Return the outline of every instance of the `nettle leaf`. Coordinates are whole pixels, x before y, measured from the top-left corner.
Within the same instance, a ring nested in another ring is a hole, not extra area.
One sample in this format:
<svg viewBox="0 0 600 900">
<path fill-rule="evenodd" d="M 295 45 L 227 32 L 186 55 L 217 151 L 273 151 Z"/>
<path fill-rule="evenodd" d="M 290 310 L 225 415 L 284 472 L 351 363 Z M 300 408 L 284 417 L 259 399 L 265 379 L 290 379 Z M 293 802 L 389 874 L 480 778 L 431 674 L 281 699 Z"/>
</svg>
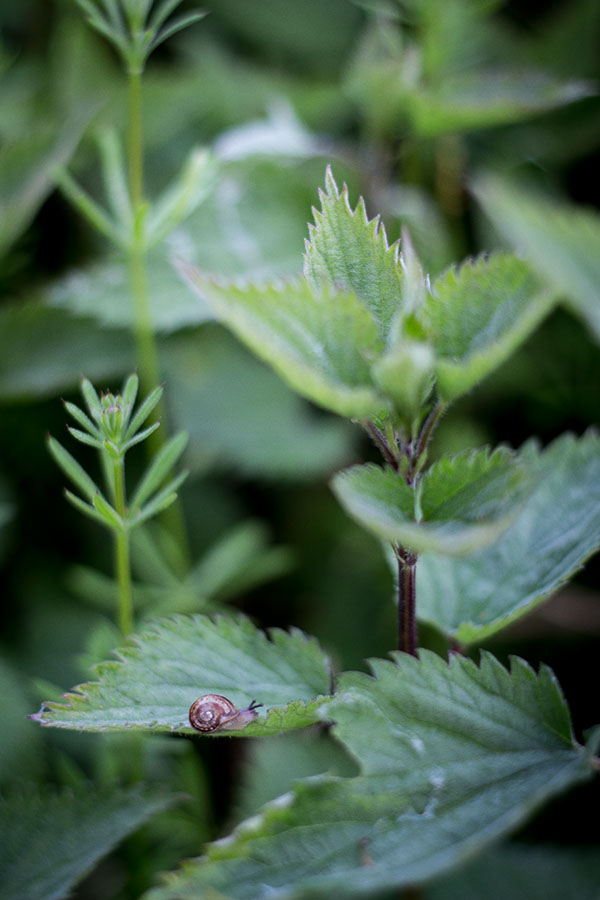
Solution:
<svg viewBox="0 0 600 900">
<path fill-rule="evenodd" d="M 445 400 L 453 400 L 469 390 L 503 362 L 531 333 L 554 304 L 554 295 L 541 287 L 527 264 L 510 254 L 499 253 L 486 258 L 467 261 L 458 269 L 452 267 L 435 280 L 423 314 L 428 335 L 435 348 L 438 389 Z"/>
<path fill-rule="evenodd" d="M 308 399 L 343 416 L 363 418 L 375 415 L 386 407 L 385 401 L 378 396 L 371 380 L 368 359 L 378 353 L 380 345 L 374 320 L 353 293 L 333 293 L 325 287 L 321 293 L 314 293 L 305 280 L 260 286 L 249 284 L 241 285 L 217 281 L 186 265 L 182 270 L 194 290 L 211 305 L 224 323 L 256 354 L 271 365 L 288 384 Z"/>
<path fill-rule="evenodd" d="M 399 244 L 388 245 L 385 229 L 379 218 L 368 219 L 364 201 L 361 196 L 355 209 L 351 208 L 346 184 L 339 190 L 328 166 L 326 176 L 326 191 L 318 191 L 322 206 L 321 212 L 313 208 L 315 225 L 309 224 L 310 240 L 305 243 L 304 274 L 314 290 L 319 290 L 325 282 L 336 289 L 355 293 L 374 316 L 382 338 L 387 335 L 391 321 L 400 306 L 401 294 L 399 259 Z"/>
<path fill-rule="evenodd" d="M 139 787 L 120 787 L 116 790 L 97 792 L 90 787 L 83 791 L 56 794 L 27 792 L 0 798 L 0 868 L 3 900 L 60 900 L 110 851 L 123 839 L 151 817 L 174 803 L 177 798 L 149 792 Z"/>
<path fill-rule="evenodd" d="M 146 900 L 180 900 L 219 892 L 235 900 L 369 897 L 375 892 L 424 883 L 463 862 L 520 825 L 545 800 L 592 773 L 588 752 L 572 740 L 568 710 L 555 678 L 547 667 L 536 674 L 524 661 L 514 658 L 509 673 L 488 653 L 479 665 L 455 654 L 449 664 L 429 651 L 423 651 L 420 660 L 396 653 L 394 662 L 379 660 L 371 662 L 374 677 L 354 672 L 340 677 L 339 692 L 321 714 L 335 722 L 334 734 L 359 762 L 363 773 L 353 778 L 318 777 L 302 782 L 235 830 L 231 836 L 208 846 L 205 857 L 186 863 L 180 872 L 168 876 L 164 886 L 146 895 Z"/>
<path fill-rule="evenodd" d="M 487 174 L 474 182 L 474 191 L 488 217 L 506 240 L 528 259 L 538 275 L 568 299 L 596 335 L 600 338 L 600 218 L 596 212 L 576 207 L 530 193 L 510 181 Z"/>
<path fill-rule="evenodd" d="M 569 435 L 562 436 L 541 453 L 534 444 L 527 444 L 519 454 L 534 475 L 535 489 L 508 528 L 493 546 L 461 559 L 445 559 L 440 556 L 425 554 L 418 564 L 418 614 L 421 619 L 432 622 L 463 644 L 479 641 L 501 629 L 542 602 L 577 572 L 587 558 L 600 549 L 600 436 L 591 431 L 579 440 Z"/>
<path fill-rule="evenodd" d="M 348 513 L 364 526 L 380 537 L 418 552 L 429 550 L 440 554 L 457 555 L 468 553 L 493 541 L 509 526 L 528 486 L 527 471 L 506 448 L 499 448 L 490 455 L 486 450 L 464 452 L 454 457 L 443 458 L 426 472 L 416 492 L 391 468 L 381 468 L 372 464 L 355 466 L 336 475 L 332 482 L 334 492 Z"/>
<path fill-rule="evenodd" d="M 98 681 L 78 686 L 73 693 L 65 694 L 65 703 L 46 702 L 33 718 L 44 725 L 88 731 L 139 730 L 195 733 L 188 722 L 189 706 L 203 694 L 214 693 L 226 696 L 239 708 L 245 707 L 254 699 L 263 704 L 266 710 L 241 732 L 227 731 L 227 735 L 243 733 L 248 736 L 267 735 L 313 724 L 317 718 L 317 707 L 329 690 L 330 675 L 328 659 L 315 640 L 296 630 L 286 632 L 273 628 L 268 636 L 244 617 L 209 617 L 199 615 L 191 617 L 180 616 L 156 621 L 153 628 L 137 637 L 119 653 L 119 662 L 104 662 L 96 668 Z"/>
</svg>

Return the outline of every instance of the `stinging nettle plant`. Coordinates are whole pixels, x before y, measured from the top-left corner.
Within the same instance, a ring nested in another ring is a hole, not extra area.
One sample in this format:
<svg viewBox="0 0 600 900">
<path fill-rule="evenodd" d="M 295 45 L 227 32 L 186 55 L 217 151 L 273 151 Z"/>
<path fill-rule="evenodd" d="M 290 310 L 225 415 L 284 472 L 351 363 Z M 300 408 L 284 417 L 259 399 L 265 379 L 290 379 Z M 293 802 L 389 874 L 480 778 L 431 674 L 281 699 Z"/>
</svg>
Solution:
<svg viewBox="0 0 600 900">
<path fill-rule="evenodd" d="M 149 900 L 225 897 L 241 900 L 362 897 L 424 884 L 467 861 L 511 833 L 545 801 L 598 770 L 599 728 L 582 744 L 573 734 L 568 707 L 553 673 L 543 665 L 538 673 L 516 656 L 507 669 L 486 651 L 478 663 L 457 652 L 447 660 L 417 645 L 416 618 L 433 622 L 455 649 L 473 645 L 539 604 L 569 578 L 600 545 L 600 439 L 592 432 L 580 439 L 564 436 L 543 451 L 532 441 L 516 452 L 504 448 L 475 450 L 428 461 L 431 436 L 444 411 L 511 355 L 554 305 L 558 297 L 516 256 L 504 252 L 465 262 L 430 281 L 424 274 L 407 237 L 390 247 L 379 219 L 369 220 L 362 199 L 354 210 L 329 171 L 306 248 L 303 278 L 264 285 L 226 282 L 180 265 L 188 280 L 231 329 L 302 395 L 325 408 L 360 423 L 382 453 L 383 465 L 357 465 L 334 476 L 332 489 L 351 516 L 390 546 L 397 565 L 398 647 L 391 660 L 371 660 L 371 673 L 335 673 L 317 641 L 296 630 L 262 632 L 246 616 L 180 616 L 154 622 L 120 653 L 119 661 L 99 665 L 97 679 L 44 706 L 34 718 L 44 726 L 94 731 L 137 731 L 194 734 L 187 711 L 203 695 L 217 695 L 251 716 L 231 715 L 229 735 L 268 737 L 324 721 L 359 766 L 353 777 L 326 775 L 296 781 L 290 790 L 145 895 Z M 104 506 L 80 483 L 96 517 Z M 96 423 L 86 434 L 86 442 L 100 441 Z"/>
</svg>

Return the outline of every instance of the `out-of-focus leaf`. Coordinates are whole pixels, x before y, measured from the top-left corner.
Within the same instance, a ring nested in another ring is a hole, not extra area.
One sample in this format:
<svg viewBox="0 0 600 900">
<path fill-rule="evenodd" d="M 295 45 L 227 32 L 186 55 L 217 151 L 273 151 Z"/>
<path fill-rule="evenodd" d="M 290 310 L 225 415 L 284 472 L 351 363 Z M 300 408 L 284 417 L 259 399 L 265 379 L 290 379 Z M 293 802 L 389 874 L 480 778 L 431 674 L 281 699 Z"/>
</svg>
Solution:
<svg viewBox="0 0 600 900">
<path fill-rule="evenodd" d="M 445 399 L 453 400 L 470 389 L 498 366 L 526 339 L 552 307 L 555 298 L 550 290 L 543 288 L 525 263 L 510 254 L 497 254 L 490 257 L 466 262 L 457 270 L 453 267 L 436 279 L 427 298 L 424 312 L 427 334 L 435 349 L 438 389 Z"/>
<path fill-rule="evenodd" d="M 424 900 L 490 900 L 504 900 L 508 896 L 513 900 L 565 900 L 565 892 L 578 900 L 597 900 L 600 877 L 600 860 L 595 848 L 547 845 L 507 844 L 482 856 L 456 873 L 442 878 L 427 888 L 424 894 Z"/>
<path fill-rule="evenodd" d="M 592 432 L 578 440 L 568 435 L 557 440 L 542 453 L 532 444 L 526 445 L 519 454 L 534 474 L 536 487 L 512 523 L 493 546 L 461 559 L 448 559 L 438 555 L 425 554 L 418 563 L 418 614 L 423 620 L 431 622 L 462 643 L 479 641 L 501 629 L 539 604 L 567 581 L 600 546 L 600 437 Z"/>
<path fill-rule="evenodd" d="M 22 137 L 0 147 L 0 257 L 4 254 L 30 223 L 34 215 L 54 186 L 53 169 L 66 164 L 75 150 L 89 117 L 80 115 L 60 127 L 54 124 L 44 127 L 40 125 L 33 131 Z"/>
<path fill-rule="evenodd" d="M 119 662 L 101 663 L 97 669 L 98 681 L 79 686 L 76 691 L 65 695 L 65 703 L 48 702 L 33 718 L 43 725 L 89 731 L 140 730 L 195 733 L 188 721 L 188 709 L 198 697 L 210 693 L 227 696 L 240 710 L 254 699 L 264 704 L 265 712 L 243 730 L 225 733 L 252 736 L 272 734 L 313 724 L 317 719 L 318 699 L 329 692 L 329 661 L 316 641 L 296 629 L 288 633 L 274 628 L 267 636 L 244 617 L 211 619 L 205 616 L 177 617 L 156 621 L 152 630 L 142 634 L 129 646 L 119 651 Z"/>
<path fill-rule="evenodd" d="M 490 655 L 483 655 L 480 667 L 456 654 L 449 663 L 424 650 L 419 661 L 405 654 L 395 654 L 395 662 L 371 661 L 374 677 L 350 672 L 340 678 L 339 693 L 321 712 L 335 722 L 334 733 L 360 764 L 361 775 L 344 779 L 322 776 L 300 783 L 236 829 L 230 837 L 208 846 L 205 857 L 187 862 L 160 887 L 146 895 L 147 900 L 176 900 L 210 896 L 212 890 L 238 900 L 358 897 L 426 882 L 458 865 L 520 825 L 541 803 L 570 785 L 593 775 L 588 752 L 573 742 L 568 710 L 553 674 L 544 667 L 537 676 L 522 659 L 513 658 L 510 673 Z"/>
<path fill-rule="evenodd" d="M 190 434 L 187 462 L 193 468 L 205 469 L 209 465 L 233 467 L 243 473 L 268 478 L 305 479 L 329 473 L 348 459 L 353 438 L 352 430 L 345 422 L 317 414 L 265 366 L 250 355 L 235 339 L 216 326 L 205 326 L 201 330 L 173 337 L 164 358 L 169 386 L 169 398 L 176 423 Z"/>
<path fill-rule="evenodd" d="M 456 456 L 443 458 L 426 472 L 417 493 L 390 467 L 384 469 L 371 464 L 355 466 L 335 476 L 332 483 L 334 491 L 345 509 L 359 522 L 380 537 L 418 552 L 429 550 L 444 555 L 463 555 L 492 542 L 508 527 L 523 499 L 523 489 L 527 487 L 526 468 L 518 465 L 514 456 L 502 447 L 490 454 L 485 450 L 463 453 Z"/>
<path fill-rule="evenodd" d="M 415 131 L 421 137 L 431 137 L 442 134 L 476 130 L 521 121 L 592 95 L 594 91 L 590 83 L 582 81 L 562 81 L 546 73 L 532 70 L 503 69 L 487 70 L 476 68 L 459 75 L 455 74 L 446 78 L 434 89 L 420 89 L 409 95 L 408 108 Z"/>
<path fill-rule="evenodd" d="M 0 873 L 3 900 L 58 900 L 68 895 L 76 883 L 92 870 L 99 860 L 128 835 L 153 816 L 175 802 L 176 798 L 149 792 L 137 787 L 124 787 L 100 793 L 87 786 L 85 790 L 58 794 L 29 792 L 0 798 Z"/>
<path fill-rule="evenodd" d="M 600 218 L 595 212 L 571 206 L 565 203 L 528 192 L 509 180 L 488 174 L 474 180 L 474 191 L 489 218 L 502 235 L 518 252 L 526 257 L 539 276 L 555 290 L 559 292 L 585 320 L 596 337 L 600 339 Z"/>
<path fill-rule="evenodd" d="M 0 311 L 0 398 L 10 400 L 48 396 L 75 385 L 83 372 L 93 380 L 103 380 L 133 369 L 135 365 L 132 338 L 123 332 L 107 330 L 98 331 L 88 319 L 75 319 L 63 311 L 47 309 L 35 303 L 3 305 Z"/>
</svg>

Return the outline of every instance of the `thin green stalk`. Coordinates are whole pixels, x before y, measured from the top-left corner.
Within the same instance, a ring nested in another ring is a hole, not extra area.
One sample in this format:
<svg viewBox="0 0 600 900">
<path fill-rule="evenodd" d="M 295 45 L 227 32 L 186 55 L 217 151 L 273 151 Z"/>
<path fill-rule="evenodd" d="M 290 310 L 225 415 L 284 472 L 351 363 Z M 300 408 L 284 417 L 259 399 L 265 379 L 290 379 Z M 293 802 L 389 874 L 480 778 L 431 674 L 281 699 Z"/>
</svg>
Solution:
<svg viewBox="0 0 600 900">
<path fill-rule="evenodd" d="M 122 634 L 126 637 L 133 631 L 133 603 L 130 559 L 129 536 L 128 530 L 124 527 L 116 533 L 115 558 L 118 589 L 119 626 Z M 114 462 L 113 469 L 115 508 L 124 520 L 126 513 L 124 462 L 122 458 Z"/>
<path fill-rule="evenodd" d="M 143 391 L 148 393 L 161 381 L 157 344 L 150 312 L 144 233 L 143 143 L 141 73 L 133 71 L 129 73 L 129 112 L 128 157 L 129 186 L 134 222 L 134 228 L 129 257 L 129 273 L 134 312 L 134 332 L 140 380 Z M 181 550 L 183 566 L 187 568 L 189 560 L 189 551 L 185 525 L 179 499 L 162 516 L 174 535 Z M 165 443 L 165 429 L 157 429 L 149 438 L 148 447 L 150 454 L 156 454 Z M 161 399 L 154 413 L 154 421 L 165 418 L 164 403 Z"/>
</svg>

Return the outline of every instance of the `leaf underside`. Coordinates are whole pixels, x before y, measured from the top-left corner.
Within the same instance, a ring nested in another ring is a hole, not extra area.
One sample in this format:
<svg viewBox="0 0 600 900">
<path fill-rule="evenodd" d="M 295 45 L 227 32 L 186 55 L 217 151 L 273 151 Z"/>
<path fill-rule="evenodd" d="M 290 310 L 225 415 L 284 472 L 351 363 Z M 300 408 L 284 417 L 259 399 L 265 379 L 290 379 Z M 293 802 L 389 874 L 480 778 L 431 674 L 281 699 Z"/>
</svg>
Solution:
<svg viewBox="0 0 600 900">
<path fill-rule="evenodd" d="M 188 721 L 188 712 L 192 703 L 204 694 L 213 693 L 227 696 L 240 710 L 254 700 L 265 705 L 257 719 L 241 731 L 227 731 L 226 735 L 241 734 L 248 736 L 267 735 L 312 724 L 317 720 L 317 707 L 329 690 L 330 677 L 328 659 L 317 643 L 298 630 L 286 632 L 273 628 L 268 636 L 244 617 L 179 616 L 156 621 L 152 630 L 142 634 L 119 653 L 119 661 L 103 663 L 96 667 L 98 681 L 81 685 L 65 696 L 65 703 L 47 702 L 34 717 L 41 725 L 91 731 L 140 730 L 195 733 Z"/>
<path fill-rule="evenodd" d="M 491 655 L 484 655 L 480 666 L 456 655 L 449 664 L 426 650 L 419 660 L 397 653 L 394 662 L 372 661 L 374 677 L 352 672 L 340 678 L 339 693 L 321 714 L 335 720 L 334 734 L 360 763 L 362 775 L 345 779 L 322 776 L 302 782 L 221 841 L 209 846 L 205 857 L 185 863 L 180 871 L 167 877 L 164 886 L 146 894 L 146 900 L 201 900 L 215 891 L 235 900 L 368 897 L 374 892 L 423 883 L 454 867 L 519 825 L 544 799 L 591 773 L 584 750 L 572 743 L 568 712 L 555 679 L 547 668 L 537 675 L 522 660 L 514 659 L 509 674 Z"/>
</svg>

